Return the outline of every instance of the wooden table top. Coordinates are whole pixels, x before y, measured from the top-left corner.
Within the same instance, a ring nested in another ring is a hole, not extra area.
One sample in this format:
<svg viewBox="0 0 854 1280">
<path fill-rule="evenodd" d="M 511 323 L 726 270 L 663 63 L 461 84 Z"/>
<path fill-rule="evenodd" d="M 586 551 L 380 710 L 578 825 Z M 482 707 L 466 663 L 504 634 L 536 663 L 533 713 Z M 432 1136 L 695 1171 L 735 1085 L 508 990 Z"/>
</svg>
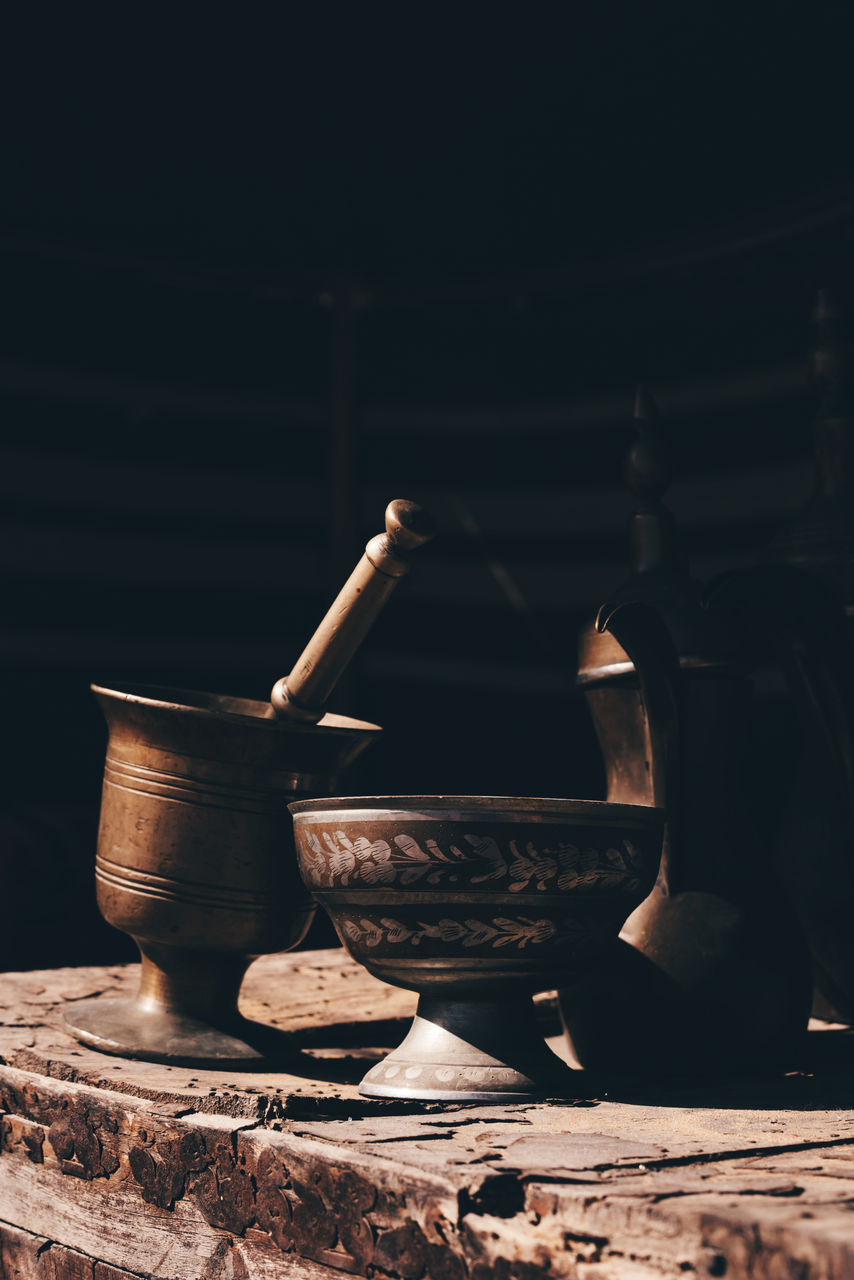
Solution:
<svg viewBox="0 0 854 1280">
<path fill-rule="evenodd" d="M 85 1048 L 64 1032 L 59 1015 L 66 1001 L 133 990 L 136 967 L 87 968 L 4 975 L 0 980 L 0 1277 L 113 1280 L 129 1275 L 166 1278 L 304 1276 L 332 1280 L 332 1271 L 405 1280 L 531 1280 L 535 1276 L 659 1278 L 693 1272 L 714 1277 L 854 1277 L 854 1036 L 846 1030 L 815 1025 L 800 1068 L 772 1078 L 660 1090 L 595 1092 L 581 1075 L 576 1099 L 532 1104 L 450 1106 L 363 1099 L 356 1085 L 369 1064 L 401 1038 L 416 997 L 376 981 L 338 950 L 264 957 L 249 970 L 240 1006 L 246 1014 L 301 1033 L 302 1056 L 289 1073 L 202 1071 L 111 1058 Z M 544 1030 L 557 1032 L 548 998 L 540 1001 Z"/>
</svg>

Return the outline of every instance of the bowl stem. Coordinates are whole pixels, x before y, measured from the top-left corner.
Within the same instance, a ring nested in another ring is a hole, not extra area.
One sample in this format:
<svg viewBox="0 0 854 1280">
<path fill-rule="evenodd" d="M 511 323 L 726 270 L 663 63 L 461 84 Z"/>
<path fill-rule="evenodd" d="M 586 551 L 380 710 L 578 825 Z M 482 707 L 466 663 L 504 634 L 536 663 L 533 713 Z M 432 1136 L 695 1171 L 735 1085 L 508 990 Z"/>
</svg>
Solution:
<svg viewBox="0 0 854 1280">
<path fill-rule="evenodd" d="M 532 1001 L 526 993 L 513 997 L 474 999 L 431 994 L 420 996 L 417 1013 L 403 1043 L 367 1073 L 359 1088 L 367 1096 L 456 1101 L 510 1101 L 574 1094 L 573 1072 L 546 1046 L 536 1022 Z"/>
</svg>

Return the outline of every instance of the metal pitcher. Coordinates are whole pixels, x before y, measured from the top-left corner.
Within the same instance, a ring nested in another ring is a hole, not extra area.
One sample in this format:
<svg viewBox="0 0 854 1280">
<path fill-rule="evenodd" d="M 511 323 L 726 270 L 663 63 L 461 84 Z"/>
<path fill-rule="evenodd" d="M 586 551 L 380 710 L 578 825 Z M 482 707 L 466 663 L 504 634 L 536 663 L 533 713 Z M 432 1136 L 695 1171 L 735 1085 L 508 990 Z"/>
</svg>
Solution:
<svg viewBox="0 0 854 1280">
<path fill-rule="evenodd" d="M 646 601 L 662 616 L 678 654 L 675 695 L 680 757 L 675 761 L 668 830 L 657 884 L 629 919 L 600 974 L 562 997 L 565 1021 L 575 1055 L 583 1065 L 602 1067 L 621 1062 L 633 1071 L 680 1069 L 689 1055 L 709 1066 L 786 1053 L 806 1027 L 810 1000 L 809 966 L 799 929 L 772 865 L 766 816 L 758 811 L 751 794 L 750 682 L 737 663 L 738 646 L 721 615 L 704 608 L 702 588 L 688 574 L 672 517 L 661 501 L 669 476 L 664 443 L 651 399 L 640 391 L 635 410 L 637 437 L 628 459 L 627 476 L 641 502 L 631 525 L 633 573 L 613 601 Z M 654 783 L 656 763 L 648 741 L 634 665 L 615 637 L 590 626 L 580 635 L 578 680 L 588 703 L 605 762 L 608 801 L 657 804 Z"/>
</svg>

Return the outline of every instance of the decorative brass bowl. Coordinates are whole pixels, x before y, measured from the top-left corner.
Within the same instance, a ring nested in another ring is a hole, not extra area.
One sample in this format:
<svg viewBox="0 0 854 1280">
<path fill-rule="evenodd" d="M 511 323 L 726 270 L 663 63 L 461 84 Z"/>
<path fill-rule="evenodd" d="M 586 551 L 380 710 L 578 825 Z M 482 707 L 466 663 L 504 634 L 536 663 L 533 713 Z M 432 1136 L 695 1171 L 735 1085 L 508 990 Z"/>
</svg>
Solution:
<svg viewBox="0 0 854 1280">
<path fill-rule="evenodd" d="M 299 865 L 306 885 L 329 914 L 346 949 L 376 977 L 420 992 L 417 1016 L 403 1044 L 370 1070 L 359 1088 L 366 1095 L 444 1100 L 508 1100 L 571 1090 L 568 1068 L 547 1048 L 534 1023 L 531 993 L 565 983 L 568 975 L 588 971 L 653 885 L 661 854 L 665 814 L 657 808 L 582 800 L 449 796 L 339 798 L 291 803 Z"/>
<path fill-rule="evenodd" d="M 289 950 L 301 942 L 315 909 L 298 875 L 287 801 L 337 789 L 337 775 L 381 732 L 377 726 L 328 713 L 316 726 L 271 719 L 270 704 L 187 690 L 140 685 L 120 691 L 92 686 L 109 726 L 96 866 L 97 900 L 106 921 L 135 938 L 143 960 L 138 996 L 129 1000 L 95 998 L 68 1006 L 64 1020 L 76 1036 L 91 1047 L 124 1056 L 197 1065 L 239 1063 L 280 1053 L 288 1047 L 273 1029 L 243 1019 L 236 1009 L 239 987 L 249 962 L 259 954 Z"/>
</svg>

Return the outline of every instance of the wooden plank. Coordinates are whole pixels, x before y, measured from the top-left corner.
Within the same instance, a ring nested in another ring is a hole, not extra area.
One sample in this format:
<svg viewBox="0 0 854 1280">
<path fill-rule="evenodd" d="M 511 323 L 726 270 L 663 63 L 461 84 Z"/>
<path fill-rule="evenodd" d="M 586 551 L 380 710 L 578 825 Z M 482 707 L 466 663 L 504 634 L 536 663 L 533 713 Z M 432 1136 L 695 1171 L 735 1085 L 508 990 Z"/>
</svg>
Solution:
<svg viewBox="0 0 854 1280">
<path fill-rule="evenodd" d="M 355 1090 L 369 1044 L 399 1035 L 414 998 L 377 982 L 336 950 L 267 957 L 249 971 L 243 1008 L 304 1036 L 305 1074 L 193 1072 L 88 1055 L 62 1032 L 57 1016 L 63 999 L 128 989 L 134 974 L 123 967 L 7 975 L 1 986 L 0 1218 L 40 1239 L 117 1270 L 160 1277 L 301 1275 L 324 1277 L 331 1271 L 404 1280 L 530 1280 L 546 1271 L 555 1278 L 676 1276 L 686 1271 L 754 1280 L 780 1275 L 854 1277 L 854 1119 L 850 1107 L 853 1038 L 846 1031 L 812 1032 L 813 1061 L 783 1077 L 623 1099 L 583 1095 L 563 1103 L 456 1107 L 361 1099 Z"/>
<path fill-rule="evenodd" d="M 153 1273 L 132 1271 L 109 1264 L 4 1222 L 0 1222 L 0 1277 L 4 1280 L 152 1280 Z M 188 1258 L 181 1280 L 246 1280 L 280 1280 L 285 1273 L 294 1280 L 335 1280 L 332 1272 L 295 1256 L 284 1264 L 280 1253 L 258 1250 L 248 1256 L 243 1240 L 223 1239 L 211 1257 Z"/>
<path fill-rule="evenodd" d="M 5 1280 L 138 1280 L 140 1274 L 113 1267 L 40 1236 L 0 1221 L 0 1275 Z"/>
</svg>

